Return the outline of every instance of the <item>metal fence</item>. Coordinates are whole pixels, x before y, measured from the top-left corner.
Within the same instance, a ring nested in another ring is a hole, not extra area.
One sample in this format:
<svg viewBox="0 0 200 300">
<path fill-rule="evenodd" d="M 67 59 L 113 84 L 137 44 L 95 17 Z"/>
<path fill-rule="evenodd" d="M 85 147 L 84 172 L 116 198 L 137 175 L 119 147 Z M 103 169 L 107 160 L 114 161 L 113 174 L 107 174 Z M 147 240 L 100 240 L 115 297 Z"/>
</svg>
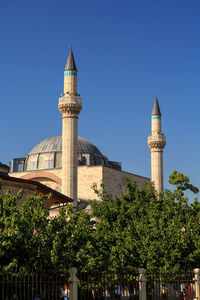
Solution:
<svg viewBox="0 0 200 300">
<path fill-rule="evenodd" d="M 38 274 L 32 273 L 27 275 L 23 274 L 0 273 L 0 300 L 36 300 L 37 298 L 41 300 L 58 300 L 61 287 L 66 284 L 69 277 L 68 273 L 64 275 L 56 273 L 42 273 Z"/>
<path fill-rule="evenodd" d="M 177 300 L 191 300 L 195 298 L 195 286 L 194 275 L 193 271 L 186 272 L 182 274 L 166 273 L 146 273 L 145 276 L 147 280 L 146 284 L 147 292 L 147 300 L 156 300 L 160 299 Z"/>
<path fill-rule="evenodd" d="M 166 273 L 145 273 L 142 281 L 138 272 L 124 273 L 97 273 L 79 273 L 78 276 L 79 281 L 78 288 L 78 300 L 105 300 L 109 299 L 118 300 L 138 300 L 144 299 L 144 293 L 147 300 L 191 300 L 196 297 L 195 290 L 194 272 L 186 272 L 182 274 Z M 141 282 L 145 282 L 145 290 L 142 291 L 142 287 Z"/>
<path fill-rule="evenodd" d="M 139 289 L 138 276 L 138 272 L 133 272 L 129 273 L 129 272 L 124 273 L 122 272 L 118 273 L 102 272 L 96 272 L 92 273 L 79 273 L 78 276 L 79 281 L 78 288 L 78 300 L 99 300 L 114 299 L 118 300 L 122 299 L 139 300 Z"/>
<path fill-rule="evenodd" d="M 112 273 L 110 272 L 101 272 L 97 271 L 92 273 L 80 272 L 77 274 L 77 268 L 70 268 L 69 273 L 63 274 L 51 272 L 37 274 L 33 273 L 28 274 L 14 273 L 0 273 L 0 300 L 36 300 L 37 298 L 41 300 L 59 300 L 61 287 L 66 283 L 69 288 L 68 300 L 192 300 L 197 297 L 200 300 L 200 270 L 197 268 L 195 272 L 186 272 L 182 274 L 156 273 L 150 273 L 142 269 L 138 271 Z M 195 280 L 193 279 L 195 275 Z"/>
</svg>

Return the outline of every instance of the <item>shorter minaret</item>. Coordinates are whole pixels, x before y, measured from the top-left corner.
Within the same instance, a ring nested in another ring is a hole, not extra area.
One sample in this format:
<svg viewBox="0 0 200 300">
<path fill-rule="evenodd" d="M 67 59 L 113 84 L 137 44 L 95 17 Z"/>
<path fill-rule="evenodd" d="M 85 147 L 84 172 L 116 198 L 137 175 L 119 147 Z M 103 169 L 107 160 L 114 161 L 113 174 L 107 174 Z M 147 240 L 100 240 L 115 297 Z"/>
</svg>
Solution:
<svg viewBox="0 0 200 300">
<path fill-rule="evenodd" d="M 78 154 L 78 116 L 82 108 L 82 101 L 77 92 L 77 70 L 72 50 L 71 47 L 68 58 L 65 68 L 64 73 L 64 95 L 59 98 L 59 102 L 58 107 L 62 115 L 62 193 L 66 195 L 74 200 L 73 205 L 75 208 L 77 205 L 77 176 Z"/>
<path fill-rule="evenodd" d="M 152 130 L 151 134 L 148 138 L 148 145 L 151 151 L 151 178 L 152 182 L 154 182 L 156 190 L 159 193 L 163 191 L 163 150 L 166 144 L 166 138 L 162 132 L 161 123 L 161 114 L 157 98 L 156 96 L 151 117 L 151 130 Z"/>
</svg>

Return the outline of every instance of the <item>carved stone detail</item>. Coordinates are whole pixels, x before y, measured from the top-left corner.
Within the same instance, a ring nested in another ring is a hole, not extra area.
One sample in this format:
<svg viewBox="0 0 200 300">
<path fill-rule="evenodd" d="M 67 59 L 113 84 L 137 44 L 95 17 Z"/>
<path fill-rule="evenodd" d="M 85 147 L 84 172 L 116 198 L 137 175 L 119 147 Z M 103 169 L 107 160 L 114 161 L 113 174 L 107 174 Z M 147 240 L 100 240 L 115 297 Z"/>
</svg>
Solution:
<svg viewBox="0 0 200 300">
<path fill-rule="evenodd" d="M 62 115 L 63 114 L 65 116 L 77 116 L 80 112 L 82 108 L 82 102 L 81 98 L 75 97 L 77 96 L 64 95 L 63 97 L 59 98 L 59 102 L 58 107 Z"/>
<path fill-rule="evenodd" d="M 154 141 L 152 140 L 148 142 L 148 145 L 151 150 L 154 149 L 158 149 L 163 150 L 164 146 L 165 148 L 166 142 L 167 141 Z"/>
<path fill-rule="evenodd" d="M 77 115 L 79 114 L 82 108 L 82 105 L 77 103 L 60 103 L 59 105 L 59 109 L 61 113 L 62 114 Z"/>
</svg>

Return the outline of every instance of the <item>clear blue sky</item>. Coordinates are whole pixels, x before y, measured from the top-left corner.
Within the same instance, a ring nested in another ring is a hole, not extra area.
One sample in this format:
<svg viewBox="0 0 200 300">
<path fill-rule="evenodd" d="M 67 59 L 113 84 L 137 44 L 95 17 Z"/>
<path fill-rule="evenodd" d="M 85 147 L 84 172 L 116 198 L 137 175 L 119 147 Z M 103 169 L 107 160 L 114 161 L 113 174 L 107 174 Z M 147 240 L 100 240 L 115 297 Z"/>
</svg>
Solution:
<svg viewBox="0 0 200 300">
<path fill-rule="evenodd" d="M 167 145 L 164 152 L 164 165 L 165 187 L 169 187 L 167 182 L 169 174 L 175 169 L 188 175 L 193 183 L 199 187 L 200 159 L 199 151 L 200 75 L 200 0 L 100 0 L 70 0 L 0 0 L 0 98 L 1 104 L 0 133 L 1 141 L 0 160 L 6 164 L 14 157 L 23 157 L 39 142 L 47 137 L 61 133 L 61 116 L 57 108 L 59 95 L 63 92 L 63 71 L 71 43 L 78 69 L 78 90 L 83 100 L 83 108 L 79 120 L 79 135 L 96 144 L 103 154 L 114 160 L 122 162 L 123 170 L 150 177 L 150 152 L 147 146 L 147 137 L 150 132 L 150 118 L 155 95 L 157 94 L 162 114 L 164 132 L 167 138 Z"/>
</svg>

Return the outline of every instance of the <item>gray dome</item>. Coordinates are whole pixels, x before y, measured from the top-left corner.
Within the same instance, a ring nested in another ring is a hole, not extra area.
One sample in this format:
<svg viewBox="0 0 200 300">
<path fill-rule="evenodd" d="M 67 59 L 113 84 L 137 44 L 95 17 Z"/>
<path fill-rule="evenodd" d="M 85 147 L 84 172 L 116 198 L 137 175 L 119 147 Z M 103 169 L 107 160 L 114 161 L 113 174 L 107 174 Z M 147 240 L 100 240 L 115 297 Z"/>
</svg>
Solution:
<svg viewBox="0 0 200 300">
<path fill-rule="evenodd" d="M 40 153 L 55 152 L 62 152 L 62 136 L 60 135 L 58 136 L 53 136 L 46 139 L 41 142 L 34 147 L 29 153 L 29 155 L 34 154 Z M 83 153 L 95 154 L 100 156 L 104 156 L 102 154 L 96 146 L 85 139 L 80 137 L 78 137 L 78 152 L 82 154 Z"/>
<path fill-rule="evenodd" d="M 47 138 L 35 146 L 29 153 L 29 154 L 22 158 L 15 158 L 12 160 L 10 172 L 29 171 L 51 169 L 55 169 L 62 168 L 62 135 Z M 107 157 L 103 155 L 96 146 L 85 139 L 78 136 L 78 166 L 104 166 L 116 169 L 121 171 L 121 164 L 117 162 L 109 161 Z"/>
</svg>

